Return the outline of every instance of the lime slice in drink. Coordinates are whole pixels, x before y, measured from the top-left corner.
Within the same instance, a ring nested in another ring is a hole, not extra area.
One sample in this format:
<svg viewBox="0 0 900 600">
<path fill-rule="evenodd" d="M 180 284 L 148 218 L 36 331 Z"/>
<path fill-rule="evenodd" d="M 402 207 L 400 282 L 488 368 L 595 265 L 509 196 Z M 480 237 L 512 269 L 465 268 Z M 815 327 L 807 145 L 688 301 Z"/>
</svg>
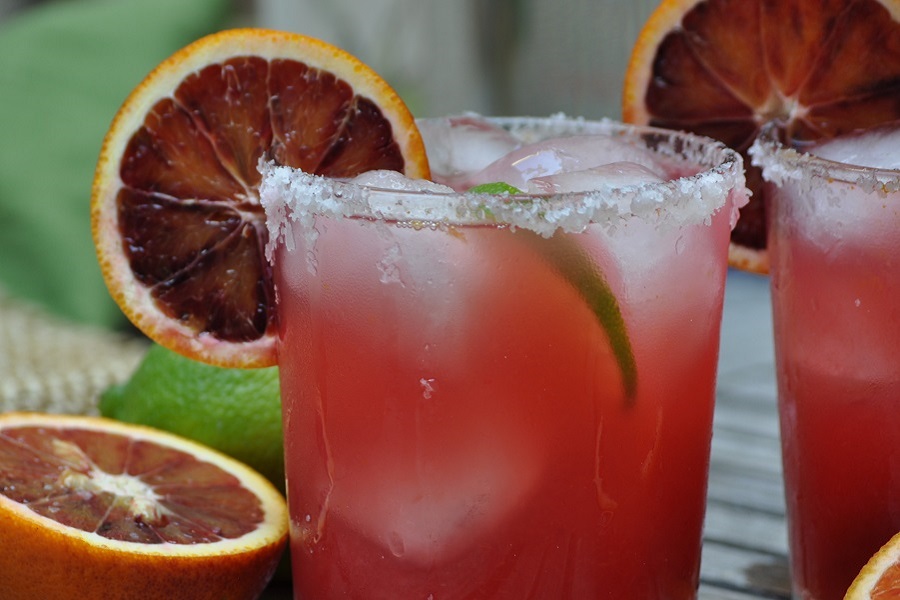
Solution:
<svg viewBox="0 0 900 600">
<path fill-rule="evenodd" d="M 637 369 L 632 347 L 618 302 L 600 268 L 578 244 L 572 236 L 558 235 L 546 238 L 530 231 L 519 229 L 516 238 L 527 240 L 530 246 L 567 281 L 574 287 L 585 300 L 606 333 L 621 371 L 626 398 L 629 404 L 634 401 L 637 385 Z M 522 191 L 504 182 L 491 182 L 472 187 L 468 192 L 484 194 L 522 194 Z"/>
<path fill-rule="evenodd" d="M 477 185 L 467 190 L 472 193 L 485 194 L 522 194 L 523 192 L 517 188 L 505 182 L 491 182 Z"/>
</svg>

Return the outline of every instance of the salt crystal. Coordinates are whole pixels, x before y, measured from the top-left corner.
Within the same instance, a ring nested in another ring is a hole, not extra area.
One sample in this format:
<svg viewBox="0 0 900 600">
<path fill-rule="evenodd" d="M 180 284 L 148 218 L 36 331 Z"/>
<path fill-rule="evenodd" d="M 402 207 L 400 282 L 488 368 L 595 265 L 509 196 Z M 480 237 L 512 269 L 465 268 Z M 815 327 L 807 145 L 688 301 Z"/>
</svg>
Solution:
<svg viewBox="0 0 900 600">
<path fill-rule="evenodd" d="M 431 182 L 408 180 L 399 173 L 379 171 L 366 173 L 351 181 L 320 177 L 270 163 L 261 163 L 260 199 L 267 215 L 269 233 L 268 258 L 277 242 L 291 243 L 292 223 L 301 222 L 310 235 L 315 236 L 314 215 L 351 216 L 435 227 L 454 225 L 503 223 L 549 236 L 559 230 L 579 233 L 593 223 L 613 232 L 624 219 L 639 218 L 655 225 L 676 227 L 708 221 L 718 209 L 733 210 L 747 202 L 741 156 L 707 139 L 662 131 L 652 137 L 653 151 L 645 147 L 641 134 L 611 121 L 587 121 L 563 118 L 537 119 L 493 119 L 485 128 L 471 115 L 461 125 L 499 143 L 489 152 L 476 158 L 478 163 L 508 144 L 507 136 L 529 141 L 479 173 L 472 184 L 502 181 L 524 190 L 549 192 L 519 200 L 516 196 L 451 192 L 452 188 Z M 428 120 L 429 152 L 435 152 L 439 163 L 459 150 L 444 154 L 440 144 L 454 144 L 454 134 L 446 132 L 461 127 L 454 119 Z M 667 170 L 673 166 L 686 176 L 668 180 Z"/>
</svg>

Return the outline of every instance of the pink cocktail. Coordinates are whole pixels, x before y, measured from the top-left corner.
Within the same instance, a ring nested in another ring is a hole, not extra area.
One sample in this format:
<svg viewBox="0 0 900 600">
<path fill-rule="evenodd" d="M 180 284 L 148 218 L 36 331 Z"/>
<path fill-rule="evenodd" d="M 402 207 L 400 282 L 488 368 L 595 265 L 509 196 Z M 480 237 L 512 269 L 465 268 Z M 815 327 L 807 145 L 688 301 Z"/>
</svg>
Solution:
<svg viewBox="0 0 900 600">
<path fill-rule="evenodd" d="M 771 278 L 777 372 L 792 571 L 795 597 L 816 600 L 839 600 L 870 556 L 900 529 L 900 276 L 900 170 L 858 167 L 846 163 L 874 164 L 870 154 L 900 162 L 900 132 L 894 133 L 893 151 L 880 152 L 878 144 L 887 140 L 881 132 L 862 138 L 834 141 L 811 152 L 847 162 L 835 162 L 782 147 L 772 136 L 764 136 L 753 151 L 769 184 Z"/>
<path fill-rule="evenodd" d="M 430 157 L 451 156 L 446 163 L 433 158 L 434 173 L 444 182 L 484 183 L 502 173 L 519 189 L 543 189 L 546 195 L 463 193 L 382 173 L 349 182 L 330 181 L 275 167 L 267 171 L 262 192 L 273 240 L 281 329 L 280 360 L 295 593 L 297 598 L 474 599 L 694 598 L 697 589 L 728 236 L 745 193 L 740 156 L 709 140 L 674 133 L 560 119 L 503 121 L 476 145 L 496 134 L 516 159 L 493 164 L 480 175 L 454 171 L 455 135 L 440 134 L 447 121 L 423 122 Z M 578 135 L 558 149 L 521 150 L 523 142 Z M 613 159 L 580 155 L 606 153 L 603 139 L 613 139 Z M 524 158 L 533 162 L 527 170 L 509 171 Z"/>
</svg>

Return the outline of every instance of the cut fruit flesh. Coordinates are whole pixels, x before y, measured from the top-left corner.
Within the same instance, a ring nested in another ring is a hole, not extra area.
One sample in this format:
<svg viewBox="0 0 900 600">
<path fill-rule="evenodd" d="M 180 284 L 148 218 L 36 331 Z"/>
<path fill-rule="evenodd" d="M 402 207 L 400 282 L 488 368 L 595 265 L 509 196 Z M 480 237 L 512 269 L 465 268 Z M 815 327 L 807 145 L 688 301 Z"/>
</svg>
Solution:
<svg viewBox="0 0 900 600">
<path fill-rule="evenodd" d="M 731 264 L 747 270 L 767 272 L 765 202 L 760 171 L 746 159 L 746 152 L 763 124 L 774 121 L 781 125 L 786 141 L 809 142 L 900 119 L 900 2 L 893 0 L 782 0 L 774 3 L 761 0 L 664 0 L 647 22 L 634 49 L 626 77 L 623 101 L 624 121 L 689 131 L 715 138 L 745 154 L 749 185 L 755 196 L 744 210 L 732 235 Z"/>
<path fill-rule="evenodd" d="M 264 504 L 254 489 L 274 489 L 247 468 L 208 449 L 161 432 L 104 419 L 8 413 L 0 421 L 0 448 L 2 497 L 60 525 L 81 531 L 84 535 L 140 544 L 189 544 L 226 542 L 255 532 L 266 533 L 260 525 L 276 523 L 285 515 L 277 500 Z M 178 548 L 166 548 L 165 553 L 180 553 Z M 232 473 L 236 464 L 241 470 Z"/>
<path fill-rule="evenodd" d="M 898 533 L 881 548 L 869 561 L 861 571 L 848 590 L 844 600 L 886 600 L 900 598 L 900 533 Z"/>
<path fill-rule="evenodd" d="M 128 597 L 158 598 L 171 597 L 250 597 L 260 592 L 274 571 L 287 539 L 287 512 L 283 498 L 265 479 L 241 464 L 211 450 L 169 434 L 99 418 L 16 413 L 0 415 L 0 542 L 6 550 L 0 558 L 5 597 L 63 598 L 77 588 L 81 598 Z"/>
<path fill-rule="evenodd" d="M 102 271 L 113 296 L 134 324 L 159 343 L 192 358 L 224 366 L 254 367 L 275 364 L 275 310 L 271 268 L 263 255 L 267 234 L 257 192 L 259 160 L 270 160 L 321 175 L 343 177 L 374 169 L 393 169 L 421 179 L 429 176 L 424 148 L 412 117 L 398 96 L 373 72 L 347 53 L 317 40 L 293 34 L 245 28 L 215 34 L 186 47 L 158 66 L 130 95 L 110 126 L 96 171 L 92 199 L 92 227 Z"/>
</svg>

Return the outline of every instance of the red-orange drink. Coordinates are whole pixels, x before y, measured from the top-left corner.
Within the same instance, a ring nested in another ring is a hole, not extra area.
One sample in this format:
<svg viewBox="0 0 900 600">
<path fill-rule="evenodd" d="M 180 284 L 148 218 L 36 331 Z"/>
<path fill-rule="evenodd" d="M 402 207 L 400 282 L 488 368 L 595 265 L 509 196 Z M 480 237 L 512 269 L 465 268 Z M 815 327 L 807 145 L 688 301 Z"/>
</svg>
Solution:
<svg viewBox="0 0 900 600">
<path fill-rule="evenodd" d="M 804 599 L 839 600 L 868 559 L 900 529 L 900 281 L 900 171 L 866 169 L 798 154 L 765 137 L 757 150 L 767 178 L 778 184 L 770 186 L 770 248 L 775 342 L 787 504 L 795 597 Z M 831 156 L 845 155 L 856 143 L 840 140 L 813 151 Z M 849 158 L 865 160 L 864 156 L 853 152 Z M 878 144 L 873 137 L 861 144 Z"/>
<path fill-rule="evenodd" d="M 268 175 L 263 194 L 270 216 L 286 208 L 297 218 L 276 220 L 274 257 L 282 328 L 280 356 L 295 586 L 297 598 L 474 599 L 694 598 L 697 588 L 726 254 L 735 207 L 744 191 L 740 158 L 709 141 L 691 137 L 677 168 L 716 168 L 681 180 L 599 193 L 543 197 L 376 190 L 283 172 Z M 616 125 L 557 120 L 531 123 L 525 131 L 542 136 L 621 131 Z M 667 131 L 662 147 L 679 136 Z M 571 223 L 559 231 L 553 219 Z M 629 133 L 627 143 L 644 143 Z"/>
</svg>

